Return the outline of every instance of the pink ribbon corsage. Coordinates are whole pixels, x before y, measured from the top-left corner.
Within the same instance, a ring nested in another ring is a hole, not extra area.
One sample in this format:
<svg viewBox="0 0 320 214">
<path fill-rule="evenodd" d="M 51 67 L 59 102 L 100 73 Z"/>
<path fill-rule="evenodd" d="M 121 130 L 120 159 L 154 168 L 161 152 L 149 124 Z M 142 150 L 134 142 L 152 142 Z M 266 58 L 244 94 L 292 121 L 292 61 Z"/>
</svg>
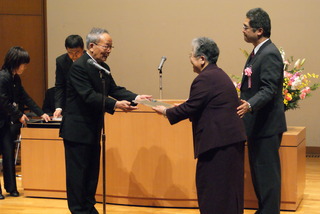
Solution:
<svg viewBox="0 0 320 214">
<path fill-rule="evenodd" d="M 251 78 L 252 70 L 251 66 L 246 68 L 245 67 L 244 73 L 247 77 L 248 75 L 248 88 L 251 88 Z"/>
</svg>

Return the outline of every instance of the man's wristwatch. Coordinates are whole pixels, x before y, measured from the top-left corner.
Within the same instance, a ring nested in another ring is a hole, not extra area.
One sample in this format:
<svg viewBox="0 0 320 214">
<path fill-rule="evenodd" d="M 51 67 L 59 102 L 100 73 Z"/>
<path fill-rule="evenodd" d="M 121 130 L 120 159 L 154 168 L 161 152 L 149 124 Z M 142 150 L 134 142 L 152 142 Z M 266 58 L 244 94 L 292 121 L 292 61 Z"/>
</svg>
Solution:
<svg viewBox="0 0 320 214">
<path fill-rule="evenodd" d="M 249 113 L 250 112 L 252 111 L 252 108 L 249 102 L 247 102 L 248 106 Z"/>
<path fill-rule="evenodd" d="M 166 112 L 167 108 L 165 108 L 162 113 L 164 117 L 168 117 L 166 115 Z"/>
</svg>

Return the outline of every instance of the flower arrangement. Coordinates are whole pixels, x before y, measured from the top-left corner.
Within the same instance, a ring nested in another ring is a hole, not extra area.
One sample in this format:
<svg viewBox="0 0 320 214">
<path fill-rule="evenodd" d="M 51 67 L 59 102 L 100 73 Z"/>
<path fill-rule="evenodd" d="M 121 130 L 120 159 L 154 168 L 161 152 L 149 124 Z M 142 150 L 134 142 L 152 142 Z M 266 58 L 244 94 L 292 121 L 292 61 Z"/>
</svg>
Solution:
<svg viewBox="0 0 320 214">
<path fill-rule="evenodd" d="M 284 72 L 283 93 L 285 109 L 286 110 L 299 108 L 298 100 L 302 100 L 311 95 L 310 92 L 316 90 L 320 85 L 320 83 L 312 83 L 311 79 L 316 79 L 320 76 L 313 73 L 311 74 L 309 73 L 303 74 L 305 59 L 299 59 L 295 61 L 292 68 L 289 67 L 294 61 L 293 55 L 288 59 L 285 58 L 285 54 L 284 50 L 280 47 L 280 51 L 284 64 Z"/>
<path fill-rule="evenodd" d="M 303 74 L 305 59 L 300 59 L 296 60 L 292 67 L 294 60 L 293 55 L 288 59 L 285 58 L 285 54 L 284 50 L 280 47 L 280 51 L 284 64 L 284 71 L 283 94 L 283 101 L 285 106 L 285 110 L 295 109 L 299 108 L 298 100 L 302 100 L 311 95 L 310 93 L 315 90 L 320 86 L 320 82 L 312 83 L 311 79 L 316 79 L 320 76 L 312 73 Z M 240 92 L 241 78 L 233 75 L 231 77 L 238 93 Z M 246 50 L 240 49 L 246 57 L 248 57 L 248 53 Z M 249 74 L 251 77 L 251 73 Z"/>
</svg>

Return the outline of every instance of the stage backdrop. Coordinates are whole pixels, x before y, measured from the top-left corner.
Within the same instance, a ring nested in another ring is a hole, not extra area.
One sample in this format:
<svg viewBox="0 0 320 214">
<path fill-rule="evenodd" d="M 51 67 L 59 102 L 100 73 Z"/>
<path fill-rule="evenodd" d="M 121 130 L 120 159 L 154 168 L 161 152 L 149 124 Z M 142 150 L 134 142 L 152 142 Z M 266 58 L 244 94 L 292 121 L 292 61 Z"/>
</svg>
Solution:
<svg viewBox="0 0 320 214">
<path fill-rule="evenodd" d="M 320 2 L 316 0 L 301 1 L 297 0 L 272 0 L 265 2 L 250 0 L 237 1 L 225 0 L 197 0 L 91 0 L 47 0 L 48 60 L 49 86 L 53 86 L 55 77 L 55 58 L 65 52 L 64 43 L 65 38 L 71 34 L 79 34 L 84 38 L 92 27 L 99 27 L 106 28 L 112 35 L 115 47 L 107 61 L 111 68 L 111 72 L 118 84 L 138 93 L 152 94 L 155 98 L 159 98 L 159 74 L 157 70 L 161 57 L 166 55 L 167 59 L 163 67 L 163 99 L 184 99 L 188 97 L 190 84 L 195 77 L 188 56 L 191 50 L 191 40 L 196 37 L 205 36 L 213 38 L 217 43 L 221 52 L 218 63 L 228 74 L 241 75 L 245 61 L 246 60 L 239 48 L 252 51 L 252 45 L 247 43 L 243 40 L 242 27 L 246 12 L 250 9 L 256 7 L 263 7 L 269 14 L 272 21 L 272 32 L 271 39 L 279 47 L 283 47 L 288 57 L 292 55 L 296 58 L 306 58 L 305 71 L 320 74 L 318 62 L 319 54 L 319 44 L 316 37 L 319 33 L 318 22 L 320 18 L 319 8 Z M 320 102 L 320 90 L 314 93 L 312 97 L 305 100 L 301 103 L 301 109 L 287 112 L 287 121 L 289 126 L 307 126 L 307 146 L 320 146 L 320 139 L 317 110 Z"/>
</svg>

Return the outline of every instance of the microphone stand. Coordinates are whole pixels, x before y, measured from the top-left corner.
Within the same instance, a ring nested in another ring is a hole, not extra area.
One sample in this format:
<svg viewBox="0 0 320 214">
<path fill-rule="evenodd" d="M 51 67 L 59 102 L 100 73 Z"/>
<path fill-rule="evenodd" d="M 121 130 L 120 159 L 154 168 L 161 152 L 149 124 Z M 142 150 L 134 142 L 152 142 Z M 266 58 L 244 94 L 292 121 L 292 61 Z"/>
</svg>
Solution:
<svg viewBox="0 0 320 214">
<path fill-rule="evenodd" d="M 162 68 L 157 69 L 159 70 L 159 88 L 160 98 L 159 98 L 161 101 L 162 97 Z"/>
<path fill-rule="evenodd" d="M 106 86 L 105 79 L 103 76 L 101 69 L 100 72 L 100 76 L 102 80 L 102 85 L 103 89 L 102 94 L 102 125 L 102 139 L 101 137 L 102 143 L 102 171 L 103 189 L 103 214 L 106 214 L 106 153 L 106 143 L 105 124 L 105 116 L 104 118 L 105 112 L 105 96 L 106 98 L 105 90 Z"/>
</svg>

